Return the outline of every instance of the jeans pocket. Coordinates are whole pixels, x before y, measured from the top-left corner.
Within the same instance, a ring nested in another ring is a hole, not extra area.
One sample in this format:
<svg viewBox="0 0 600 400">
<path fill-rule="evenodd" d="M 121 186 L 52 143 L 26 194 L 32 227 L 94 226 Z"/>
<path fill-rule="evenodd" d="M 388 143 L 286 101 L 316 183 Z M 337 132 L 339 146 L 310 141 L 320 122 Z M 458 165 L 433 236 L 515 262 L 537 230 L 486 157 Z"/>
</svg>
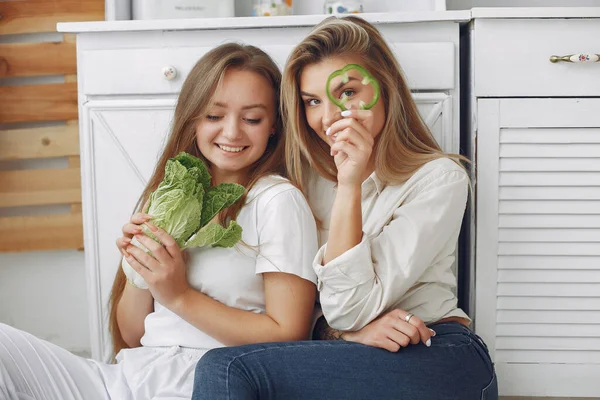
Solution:
<svg viewBox="0 0 600 400">
<path fill-rule="evenodd" d="M 491 381 L 482 391 L 482 393 L 481 400 L 498 400 L 498 390 L 497 377 L 495 373 L 493 373 L 493 376 Z"/>
</svg>

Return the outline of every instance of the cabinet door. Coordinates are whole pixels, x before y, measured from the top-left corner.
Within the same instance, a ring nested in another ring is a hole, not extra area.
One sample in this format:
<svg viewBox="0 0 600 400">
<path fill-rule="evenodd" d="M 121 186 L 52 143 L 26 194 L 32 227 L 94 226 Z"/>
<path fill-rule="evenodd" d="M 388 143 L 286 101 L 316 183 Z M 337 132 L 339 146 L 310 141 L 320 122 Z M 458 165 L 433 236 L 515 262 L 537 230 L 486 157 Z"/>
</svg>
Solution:
<svg viewBox="0 0 600 400">
<path fill-rule="evenodd" d="M 121 257 L 114 243 L 121 234 L 121 226 L 128 221 L 136 203 L 153 171 L 163 146 L 172 118 L 175 100 L 129 100 L 121 101 L 111 100 L 107 101 L 89 101 L 82 108 L 82 131 L 81 135 L 82 147 L 82 178 L 85 252 L 88 284 L 92 357 L 97 360 L 109 361 L 112 349 L 107 330 L 108 301 L 111 288 Z"/>
<path fill-rule="evenodd" d="M 452 98 L 449 94 L 441 93 L 422 93 L 412 94 L 419 111 L 424 121 L 430 129 L 434 137 L 440 146 L 445 152 L 458 153 L 458 136 L 454 134 L 454 121 L 452 110 Z"/>
<path fill-rule="evenodd" d="M 477 168 L 476 330 L 486 341 L 495 360 L 501 395 L 595 397 L 600 396 L 600 272 L 600 112 L 600 99 L 566 99 L 483 99 L 478 101 Z"/>
</svg>

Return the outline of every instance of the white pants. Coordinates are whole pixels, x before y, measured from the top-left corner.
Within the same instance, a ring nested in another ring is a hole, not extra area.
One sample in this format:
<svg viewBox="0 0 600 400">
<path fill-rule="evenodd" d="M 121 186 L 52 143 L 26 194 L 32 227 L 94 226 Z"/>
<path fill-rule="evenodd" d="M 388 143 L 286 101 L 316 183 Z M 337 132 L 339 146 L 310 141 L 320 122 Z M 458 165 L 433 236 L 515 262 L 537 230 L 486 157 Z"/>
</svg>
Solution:
<svg viewBox="0 0 600 400">
<path fill-rule="evenodd" d="M 199 349 L 186 349 L 178 347 L 160 348 L 143 347 L 122 350 L 117 357 L 118 364 L 106 364 L 79 357 L 57 346 L 24 332 L 0 323 L 0 400 L 151 400 L 171 400 L 190 399 L 192 394 L 194 373 L 196 363 L 207 350 Z"/>
</svg>

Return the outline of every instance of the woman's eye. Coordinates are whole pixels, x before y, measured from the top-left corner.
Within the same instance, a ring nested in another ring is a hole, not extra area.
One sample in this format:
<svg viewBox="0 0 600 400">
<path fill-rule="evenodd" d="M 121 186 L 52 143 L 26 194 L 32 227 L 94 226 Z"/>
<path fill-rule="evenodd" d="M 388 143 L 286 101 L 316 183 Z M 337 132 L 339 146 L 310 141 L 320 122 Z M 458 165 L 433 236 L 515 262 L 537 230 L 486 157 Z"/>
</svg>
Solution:
<svg viewBox="0 0 600 400">
<path fill-rule="evenodd" d="M 315 99 L 310 99 L 305 102 L 310 106 L 315 106 L 319 104 L 320 102 L 319 100 Z"/>
<path fill-rule="evenodd" d="M 206 119 L 207 118 L 210 121 L 218 121 L 223 118 L 220 116 L 211 115 L 207 115 Z"/>
<path fill-rule="evenodd" d="M 245 121 L 251 124 L 258 124 L 263 120 L 261 119 L 254 119 L 246 118 Z"/>
<path fill-rule="evenodd" d="M 350 89 L 345 89 L 341 94 L 341 98 L 346 97 L 350 97 L 354 95 L 355 93 L 355 91 Z"/>
</svg>

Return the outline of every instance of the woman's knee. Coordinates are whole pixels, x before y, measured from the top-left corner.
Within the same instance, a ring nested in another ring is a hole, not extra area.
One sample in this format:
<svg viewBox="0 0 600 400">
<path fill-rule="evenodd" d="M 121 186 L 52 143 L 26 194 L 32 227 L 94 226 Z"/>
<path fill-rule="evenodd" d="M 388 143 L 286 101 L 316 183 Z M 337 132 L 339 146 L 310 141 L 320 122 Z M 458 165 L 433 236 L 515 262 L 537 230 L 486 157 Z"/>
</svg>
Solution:
<svg viewBox="0 0 600 400">
<path fill-rule="evenodd" d="M 207 375 L 215 372 L 221 370 L 226 369 L 228 365 L 234 358 L 228 354 L 227 348 L 218 348 L 216 349 L 212 349 L 202 356 L 196 366 L 195 375 L 197 378 L 200 375 Z"/>
</svg>

